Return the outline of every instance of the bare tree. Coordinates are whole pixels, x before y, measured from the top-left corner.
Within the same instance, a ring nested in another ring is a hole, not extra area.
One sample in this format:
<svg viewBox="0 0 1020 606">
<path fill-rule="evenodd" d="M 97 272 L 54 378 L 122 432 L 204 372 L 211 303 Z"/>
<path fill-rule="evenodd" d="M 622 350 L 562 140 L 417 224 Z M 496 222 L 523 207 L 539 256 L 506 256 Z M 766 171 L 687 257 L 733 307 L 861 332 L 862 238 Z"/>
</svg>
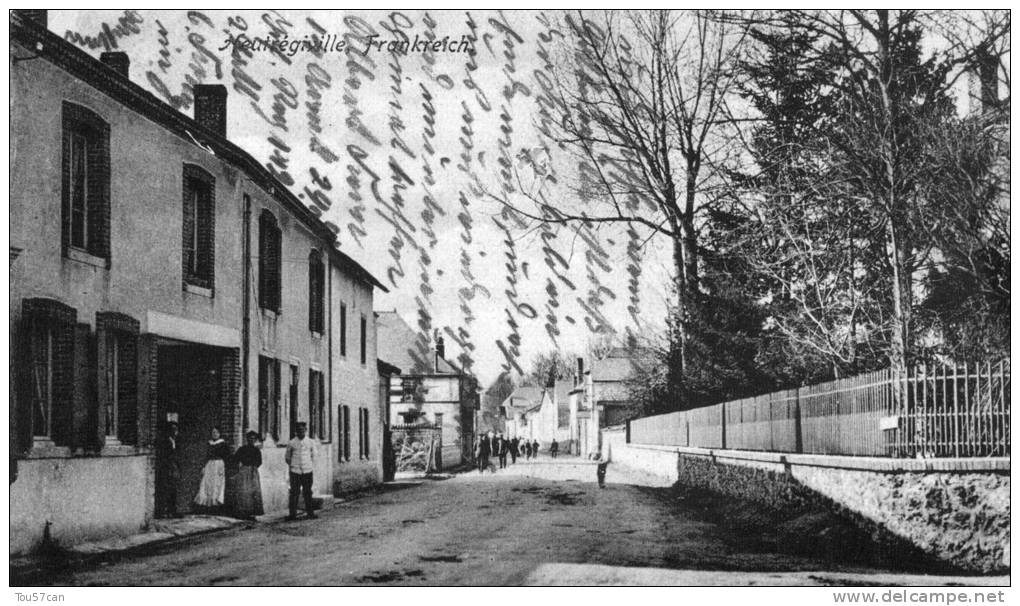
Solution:
<svg viewBox="0 0 1020 606">
<path fill-rule="evenodd" d="M 670 11 L 573 13 L 566 16 L 558 49 L 560 55 L 548 77 L 548 86 L 540 102 L 550 116 L 540 127 L 553 149 L 565 151 L 576 165 L 576 178 L 569 185 L 578 203 L 554 206 L 541 185 L 550 174 L 542 169 L 534 171 L 540 186 L 519 178 L 519 196 L 511 197 L 503 192 L 490 195 L 530 221 L 593 228 L 605 224 L 632 225 L 672 241 L 679 334 L 672 337 L 671 385 L 676 393 L 682 392 L 686 344 L 690 331 L 686 321 L 689 308 L 696 303 L 699 289 L 699 240 L 708 220 L 708 212 L 721 196 L 719 186 L 727 165 L 734 161 L 729 135 L 733 125 L 725 107 L 735 85 L 735 66 L 746 32 L 744 27 L 716 19 L 704 11 Z"/>
</svg>

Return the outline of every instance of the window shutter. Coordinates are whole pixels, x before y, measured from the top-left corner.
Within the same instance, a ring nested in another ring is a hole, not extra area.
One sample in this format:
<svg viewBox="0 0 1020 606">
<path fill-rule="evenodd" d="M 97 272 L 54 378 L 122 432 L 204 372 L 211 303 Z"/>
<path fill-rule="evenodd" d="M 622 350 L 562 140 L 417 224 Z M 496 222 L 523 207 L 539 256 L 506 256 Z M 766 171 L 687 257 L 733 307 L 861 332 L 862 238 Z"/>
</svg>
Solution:
<svg viewBox="0 0 1020 606">
<path fill-rule="evenodd" d="M 190 234 L 193 233 L 196 214 L 197 209 L 192 209 L 193 199 L 193 184 L 186 170 L 183 177 L 182 214 L 182 280 L 186 283 L 190 281 L 191 277 L 191 259 L 189 258 L 191 250 Z M 193 254 L 198 254 L 196 249 Z"/>
<path fill-rule="evenodd" d="M 31 370 L 33 357 L 31 333 L 34 317 L 24 312 L 16 336 L 16 344 L 20 357 L 21 363 L 14 364 L 17 380 L 17 396 L 12 417 L 13 425 L 11 429 L 12 433 L 13 454 L 23 455 L 30 451 L 33 442 L 32 429 L 32 381 Z"/>
<path fill-rule="evenodd" d="M 77 425 L 80 429 L 80 445 L 89 450 L 98 451 L 102 449 L 105 444 L 104 409 L 107 397 L 107 384 L 106 379 L 108 370 L 105 353 L 107 345 L 108 332 L 101 330 L 101 325 L 97 322 L 97 333 L 88 337 L 88 345 L 85 349 L 87 356 L 86 365 L 88 372 L 88 390 L 91 396 L 85 399 L 84 410 L 76 410 L 76 419 L 81 418 L 81 425 Z"/>
<path fill-rule="evenodd" d="M 62 446 L 71 446 L 73 429 L 72 416 L 74 403 L 75 369 L 74 363 L 75 345 L 75 323 L 73 318 L 57 317 L 54 328 L 54 354 L 52 424 L 52 438 L 55 444 Z"/>
<path fill-rule="evenodd" d="M 138 339 L 137 334 L 122 333 L 123 337 L 120 344 L 118 376 L 120 381 L 118 396 L 119 400 L 118 423 L 118 438 L 123 444 L 134 445 L 138 444 L 138 382 L 137 378 L 138 358 Z"/>
<path fill-rule="evenodd" d="M 214 287 L 215 247 L 215 182 L 205 182 L 199 191 L 198 204 L 196 215 L 199 221 L 197 250 L 198 258 L 198 269 L 199 277 L 205 282 L 204 286 L 211 289 Z"/>
<path fill-rule="evenodd" d="M 327 436 L 325 414 L 325 390 L 324 373 L 320 372 L 318 375 L 318 391 L 319 399 L 317 405 L 317 411 L 319 418 L 320 438 L 324 440 Z"/>
<path fill-rule="evenodd" d="M 88 182 L 88 249 L 91 254 L 106 259 L 109 267 L 110 251 L 110 206 L 109 125 L 104 122 L 94 121 L 90 126 L 90 134 L 87 152 L 89 177 Z"/>
<path fill-rule="evenodd" d="M 273 374 L 273 404 L 272 408 L 273 412 L 273 436 L 274 440 L 279 440 L 279 418 L 281 403 L 281 365 L 279 360 L 272 360 Z"/>
<path fill-rule="evenodd" d="M 282 288 L 282 231 L 275 223 L 272 230 L 271 243 L 271 273 L 272 281 L 271 288 L 273 309 L 278 312 L 281 310 Z"/>
<path fill-rule="evenodd" d="M 62 182 L 61 192 L 62 198 L 61 229 L 61 238 L 62 256 L 66 256 L 70 245 L 71 217 L 71 172 L 70 168 L 71 160 L 71 137 L 74 123 L 65 105 L 62 115 L 62 158 L 61 162 Z M 32 442 L 29 441 L 29 448 Z"/>
</svg>

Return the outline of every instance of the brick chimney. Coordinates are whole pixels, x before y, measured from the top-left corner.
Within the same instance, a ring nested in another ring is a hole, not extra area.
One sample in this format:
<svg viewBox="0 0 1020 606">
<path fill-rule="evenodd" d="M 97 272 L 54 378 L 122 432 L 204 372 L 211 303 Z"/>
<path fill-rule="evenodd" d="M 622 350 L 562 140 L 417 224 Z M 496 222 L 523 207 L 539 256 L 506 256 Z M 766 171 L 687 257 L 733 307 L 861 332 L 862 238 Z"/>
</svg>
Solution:
<svg viewBox="0 0 1020 606">
<path fill-rule="evenodd" d="M 193 87 L 195 105 L 194 110 L 194 119 L 201 125 L 225 138 L 227 129 L 227 88 L 223 85 L 214 85 L 200 84 Z"/>
<path fill-rule="evenodd" d="M 129 57 L 126 52 L 120 51 L 112 51 L 108 52 L 103 52 L 100 57 L 101 62 L 115 71 L 124 77 L 129 79 L 129 68 L 130 62 Z"/>
<path fill-rule="evenodd" d="M 44 9 L 19 9 L 17 12 L 21 14 L 25 18 L 40 24 L 43 28 L 48 27 L 48 11 Z"/>
</svg>

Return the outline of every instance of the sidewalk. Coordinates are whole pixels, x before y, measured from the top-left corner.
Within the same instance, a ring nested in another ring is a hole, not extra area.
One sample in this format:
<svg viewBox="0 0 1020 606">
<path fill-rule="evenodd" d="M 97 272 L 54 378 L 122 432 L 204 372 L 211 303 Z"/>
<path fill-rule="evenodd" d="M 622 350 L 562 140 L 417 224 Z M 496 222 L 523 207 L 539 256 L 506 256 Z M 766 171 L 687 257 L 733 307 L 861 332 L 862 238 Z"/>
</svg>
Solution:
<svg viewBox="0 0 1020 606">
<path fill-rule="evenodd" d="M 288 514 L 287 510 L 271 512 L 256 518 L 255 522 L 226 516 L 206 515 L 189 515 L 179 518 L 155 519 L 149 530 L 132 535 L 79 544 L 45 553 L 11 557 L 9 563 L 10 582 L 12 586 L 29 585 L 55 571 L 68 569 L 119 556 L 140 554 L 196 536 L 226 531 L 235 528 L 283 522 Z M 317 511 L 328 511 L 338 504 L 353 500 L 372 493 L 374 489 L 370 488 L 341 498 L 320 494 L 314 495 L 313 500 Z"/>
<path fill-rule="evenodd" d="M 254 523 L 225 516 L 199 515 L 190 515 L 180 518 L 155 520 L 149 531 L 128 536 L 79 544 L 47 554 L 35 554 L 9 558 L 10 585 L 32 584 L 34 580 L 55 570 L 74 567 L 118 555 L 141 553 L 147 550 L 171 544 L 189 537 L 218 532 Z"/>
</svg>

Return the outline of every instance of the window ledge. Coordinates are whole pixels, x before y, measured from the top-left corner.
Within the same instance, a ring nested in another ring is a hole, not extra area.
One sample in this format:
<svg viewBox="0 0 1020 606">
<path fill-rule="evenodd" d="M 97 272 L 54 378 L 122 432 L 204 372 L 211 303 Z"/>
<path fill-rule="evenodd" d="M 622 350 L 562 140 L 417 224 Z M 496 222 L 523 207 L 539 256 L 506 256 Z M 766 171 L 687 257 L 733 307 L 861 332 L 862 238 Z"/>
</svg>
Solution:
<svg viewBox="0 0 1020 606">
<path fill-rule="evenodd" d="M 184 282 L 183 285 L 183 291 L 193 294 L 210 298 L 213 298 L 213 289 L 207 288 Z"/>
<path fill-rule="evenodd" d="M 70 458 L 72 453 L 70 447 L 57 446 L 49 439 L 36 438 L 30 451 L 24 456 L 27 459 L 64 458 Z"/>
<path fill-rule="evenodd" d="M 274 320 L 281 314 L 277 311 L 274 311 L 270 309 L 264 308 L 260 308 L 262 315 L 269 319 Z"/>
<path fill-rule="evenodd" d="M 313 331 L 310 331 L 312 339 L 321 340 L 323 337 L 323 333 L 318 331 L 312 330 Z"/>
<path fill-rule="evenodd" d="M 66 258 L 81 263 L 103 269 L 107 269 L 107 260 L 103 258 L 91 254 L 81 249 L 68 247 L 66 251 Z"/>
</svg>

